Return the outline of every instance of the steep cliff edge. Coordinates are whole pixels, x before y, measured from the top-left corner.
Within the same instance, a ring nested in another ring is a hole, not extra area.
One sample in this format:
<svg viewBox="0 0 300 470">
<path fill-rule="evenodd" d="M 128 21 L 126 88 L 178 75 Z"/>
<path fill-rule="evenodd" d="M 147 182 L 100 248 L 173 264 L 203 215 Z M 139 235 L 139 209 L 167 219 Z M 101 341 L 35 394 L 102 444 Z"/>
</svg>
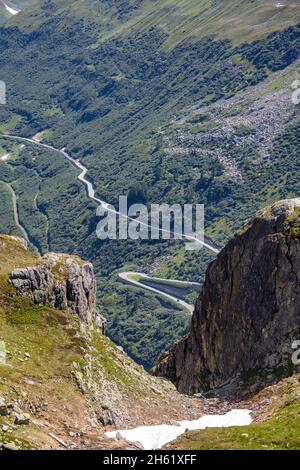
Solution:
<svg viewBox="0 0 300 470">
<path fill-rule="evenodd" d="M 16 269 L 11 272 L 9 277 L 10 281 L 17 291 L 19 295 L 27 295 L 31 296 L 35 303 L 41 305 L 49 305 L 53 307 L 62 310 L 69 308 L 78 315 L 81 320 L 89 325 L 95 321 L 103 332 L 104 330 L 105 321 L 96 310 L 96 285 L 92 263 L 85 262 L 75 256 L 70 256 L 63 254 L 49 253 L 39 260 L 37 266 Z"/>
<path fill-rule="evenodd" d="M 208 268 L 202 292 L 196 303 L 192 321 L 191 333 L 177 344 L 172 351 L 162 358 L 155 370 L 156 375 L 168 377 L 175 383 L 179 391 L 189 394 L 220 387 L 232 381 L 237 377 L 244 378 L 252 374 L 261 378 L 266 377 L 271 381 L 279 376 L 288 375 L 292 370 L 292 343 L 300 337 L 300 198 L 277 202 L 271 207 L 261 211 L 249 225 L 232 239 Z"/>
<path fill-rule="evenodd" d="M 104 321 L 95 307 L 95 282 L 92 265 L 76 257 L 62 254 L 50 254 L 42 258 L 36 257 L 26 248 L 26 242 L 20 238 L 0 235 L 0 448 L 37 449 L 66 448 L 91 448 L 96 449 L 127 448 L 129 444 L 121 440 L 113 441 L 105 437 L 105 431 L 148 424 L 160 424 L 175 419 L 189 419 L 198 417 L 203 411 L 203 404 L 198 400 L 181 396 L 170 382 L 149 375 L 103 334 Z"/>
</svg>

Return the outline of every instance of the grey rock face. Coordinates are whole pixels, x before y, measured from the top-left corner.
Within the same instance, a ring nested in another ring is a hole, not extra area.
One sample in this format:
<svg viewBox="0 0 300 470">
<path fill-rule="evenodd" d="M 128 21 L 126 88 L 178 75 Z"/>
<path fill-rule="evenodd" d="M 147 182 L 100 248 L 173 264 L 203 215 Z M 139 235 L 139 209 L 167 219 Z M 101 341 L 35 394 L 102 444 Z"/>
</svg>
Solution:
<svg viewBox="0 0 300 470">
<path fill-rule="evenodd" d="M 96 285 L 94 276 L 93 267 L 91 264 L 77 265 L 79 264 L 71 264 L 69 270 L 69 276 L 67 280 L 66 289 L 67 298 L 72 304 L 72 308 L 86 323 L 90 323 L 98 317 L 95 310 L 96 298 Z"/>
<path fill-rule="evenodd" d="M 291 372 L 292 342 L 300 338 L 300 198 L 278 202 L 272 207 L 260 212 L 249 226 L 241 233 L 235 236 L 208 267 L 202 293 L 197 300 L 193 316 L 191 333 L 174 347 L 172 351 L 162 358 L 155 371 L 157 375 L 170 378 L 181 392 L 190 394 L 219 387 L 227 383 L 240 373 L 252 370 L 276 370 L 287 374 Z"/>
<path fill-rule="evenodd" d="M 26 413 L 22 413 L 20 414 L 16 414 L 14 422 L 17 425 L 28 425 L 30 421 L 30 415 Z"/>
<path fill-rule="evenodd" d="M 40 265 L 14 270 L 10 276 L 10 280 L 20 295 L 30 295 L 36 304 L 48 305 L 61 310 L 69 308 L 80 317 L 82 321 L 89 324 L 95 321 L 104 332 L 105 320 L 97 313 L 96 306 L 96 285 L 93 268 L 92 264 L 81 260 L 79 258 L 51 253 L 42 258 Z"/>
<path fill-rule="evenodd" d="M 14 443 L 10 442 L 11 443 L 3 443 L 2 445 L 2 449 L 8 451 L 17 451 L 18 449 L 18 448 Z"/>
<path fill-rule="evenodd" d="M 1 396 L 0 398 L 0 416 L 7 416 L 9 413 L 7 405 L 6 406 L 5 401 Z"/>
</svg>

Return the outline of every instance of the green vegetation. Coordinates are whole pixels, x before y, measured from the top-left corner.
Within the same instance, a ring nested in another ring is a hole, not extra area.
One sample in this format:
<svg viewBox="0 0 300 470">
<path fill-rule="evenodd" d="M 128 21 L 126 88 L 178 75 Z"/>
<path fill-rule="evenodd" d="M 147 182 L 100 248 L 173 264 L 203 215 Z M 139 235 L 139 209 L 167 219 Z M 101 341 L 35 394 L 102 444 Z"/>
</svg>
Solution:
<svg viewBox="0 0 300 470">
<path fill-rule="evenodd" d="M 254 424 L 244 427 L 235 427 L 223 429 L 207 429 L 202 431 L 188 432 L 177 440 L 172 446 L 173 449 L 196 450 L 229 450 L 233 449 L 238 450 L 295 450 L 300 448 L 300 410 L 299 387 L 299 376 L 295 376 L 287 382 L 284 393 L 281 399 L 281 405 L 272 418 L 260 423 Z"/>
<path fill-rule="evenodd" d="M 248 1 L 244 0 L 219 0 L 215 1 L 207 0 L 129 0 L 125 3 L 103 0 L 93 3 L 91 7 L 86 0 L 66 1 L 56 0 L 51 2 L 51 12 L 64 19 L 71 12 L 74 21 L 81 21 L 86 27 L 92 19 L 94 28 L 97 32 L 97 37 L 92 47 L 96 48 L 113 37 L 125 37 L 131 34 L 142 33 L 152 28 L 162 29 L 168 35 L 164 45 L 164 50 L 169 50 L 177 44 L 185 40 L 196 41 L 208 35 L 214 35 L 218 38 L 232 39 L 237 43 L 252 40 L 267 33 L 282 29 L 300 21 L 300 7 L 292 0 L 285 0 L 284 7 L 278 8 L 275 2 L 267 3 L 263 0 Z M 15 17 L 11 23 L 19 26 L 28 32 L 34 28 L 28 14 L 26 18 Z M 39 9 L 35 4 L 33 9 L 35 20 L 34 25 L 42 26 L 46 19 L 44 9 Z M 94 64 L 87 59 L 85 62 L 89 68 Z"/>
<path fill-rule="evenodd" d="M 5 343 L 7 351 L 7 361 L 9 365 L 0 364 L 0 395 L 11 401 L 21 400 L 24 408 L 28 406 L 26 397 L 31 397 L 31 401 L 36 407 L 38 403 L 59 403 L 62 408 L 72 401 L 75 408 L 81 403 L 83 407 L 80 393 L 72 379 L 71 371 L 73 362 L 77 360 L 80 362 L 83 351 L 76 336 L 78 328 L 78 320 L 70 314 L 45 307 L 35 306 L 30 299 L 16 297 L 13 289 L 4 276 L 0 275 L 0 337 Z M 25 429 L 20 428 L 14 429 L 11 434 L 0 433 L 0 441 L 6 443 L 13 442 L 21 449 L 35 448 L 40 446 L 42 442 L 45 446 L 45 436 L 39 426 L 32 422 Z M 12 422 L 9 417 L 0 417 L 0 426 Z M 65 327 L 67 323 L 74 326 L 69 329 Z M 36 383 L 33 391 L 31 383 Z"/>
<path fill-rule="evenodd" d="M 83 187 L 76 182 L 77 173 L 58 153 L 40 153 L 33 147 L 26 147 L 22 149 L 18 145 L 18 158 L 11 159 L 7 162 L 0 162 L 1 181 L 11 184 L 18 197 L 17 205 L 20 224 L 25 227 L 33 247 L 38 249 L 41 254 L 53 249 L 52 239 L 55 235 L 55 247 L 58 251 L 65 252 L 65 238 L 69 239 L 67 244 L 71 252 L 84 236 L 85 238 L 91 229 L 89 219 L 93 220 L 94 205 L 86 202 L 85 192 Z M 12 206 L 11 195 L 7 194 L 6 199 L 0 199 L 0 208 L 4 213 L 0 220 L 1 230 L 7 232 L 11 230 L 16 231 L 15 224 L 5 215 L 8 208 Z M 68 200 L 68 206 L 65 210 L 64 200 Z M 1 188 L 7 191 L 2 182 Z M 68 173 L 69 179 L 64 174 Z"/>
<path fill-rule="evenodd" d="M 296 207 L 293 212 L 287 219 L 282 230 L 285 236 L 294 239 L 299 239 L 300 237 L 300 207 Z"/>
<path fill-rule="evenodd" d="M 275 368 L 271 370 L 265 369 L 250 369 L 242 372 L 241 379 L 245 386 L 249 387 L 254 384 L 261 380 L 263 383 L 267 383 L 267 378 L 270 373 L 279 380 L 292 375 L 294 368 L 292 362 L 286 366 L 282 366 Z"/>
<path fill-rule="evenodd" d="M 113 381 L 121 382 L 121 384 L 127 388 L 131 388 L 133 393 L 135 392 L 134 387 L 131 387 L 131 380 L 124 369 L 123 369 L 121 364 L 118 363 L 118 359 L 115 346 L 111 342 L 108 338 L 100 334 L 94 333 L 93 338 L 93 343 L 97 351 L 97 358 L 100 358 L 100 364 L 108 380 Z"/>
<path fill-rule="evenodd" d="M 131 202 L 160 203 L 205 203 L 207 234 L 220 246 L 259 208 L 278 198 L 299 193 L 297 158 L 299 154 L 299 122 L 296 114 L 274 137 L 274 145 L 269 158 L 254 166 L 257 156 L 254 148 L 237 146 L 231 140 L 219 148 L 238 163 L 243 179 L 232 178 L 207 144 L 208 153 L 197 153 L 192 146 L 183 153 L 166 151 L 164 137 L 170 138 L 182 130 L 191 132 L 197 138 L 199 131 L 204 137 L 215 128 L 215 121 L 203 112 L 180 125 L 180 117 L 188 116 L 193 106 L 206 107 L 222 99 L 226 100 L 272 76 L 274 72 L 283 73 L 297 60 L 300 42 L 298 18 L 299 8 L 287 0 L 284 10 L 264 6 L 265 2 L 232 1 L 212 2 L 190 0 L 157 2 L 155 9 L 150 1 L 111 2 L 101 1 L 88 9 L 84 0 L 68 3 L 57 0 L 40 9 L 35 6 L 34 13 L 12 19 L 10 24 L 18 27 L 0 27 L 0 53 L 1 79 L 7 82 L 9 105 L 0 108 L 0 129 L 28 136 L 45 129 L 49 130 L 45 139 L 59 149 L 65 147 L 76 158 L 82 159 L 101 197 L 117 206 L 119 195 L 129 195 Z M 0 146 L 13 151 L 13 158 L 0 163 L 0 180 L 11 184 L 16 194 L 20 223 L 28 232 L 32 247 L 41 253 L 49 251 L 71 252 L 93 262 L 97 276 L 99 305 L 108 317 L 108 334 L 147 367 L 188 329 L 187 318 L 172 305 L 163 303 L 150 293 L 142 295 L 116 285 L 114 273 L 129 266 L 141 270 L 160 256 L 169 256 L 168 261 L 157 268 L 156 276 L 202 281 L 207 265 L 214 257 L 204 249 L 199 252 L 184 252 L 182 243 L 103 241 L 96 239 L 96 206 L 86 198 L 85 190 L 76 179 L 78 171 L 56 153 L 28 146 L 24 149 L 3 139 Z M 16 231 L 11 214 L 11 202 L 4 186 L 0 182 L 0 231 Z M 236 132 L 242 138 L 255 135 L 251 128 L 238 125 Z M 170 327 L 170 317 L 179 323 Z M 221 34 L 221 25 L 227 36 Z"/>
<path fill-rule="evenodd" d="M 118 344 L 123 346 L 125 350 L 137 363 L 142 364 L 145 368 L 150 369 L 163 352 L 169 350 L 174 343 L 180 337 L 184 335 L 189 331 L 191 318 L 189 313 L 177 304 L 159 295 L 156 296 L 142 289 L 136 287 L 124 286 L 120 284 L 116 284 L 114 280 L 109 281 L 103 281 L 99 283 L 99 291 L 101 291 L 101 310 L 104 316 L 109 319 L 109 328 L 108 335 Z"/>
<path fill-rule="evenodd" d="M 13 206 L 11 194 L 9 190 L 4 182 L 0 181 L 0 213 L 1 227 L 4 233 L 11 233 L 15 228 L 15 223 L 13 215 Z"/>
<path fill-rule="evenodd" d="M 30 414 L 30 425 L 13 427 L 13 412 L 6 416 L 0 416 L 0 443 L 15 443 L 19 449 L 53 448 L 55 443 L 48 432 L 56 433 L 64 440 L 69 439 L 69 429 L 77 429 L 79 421 L 82 429 L 90 429 L 90 417 L 101 417 L 101 410 L 113 410 L 118 415 L 124 411 L 124 416 L 140 412 L 145 407 L 145 400 L 150 406 L 165 393 L 167 398 L 173 391 L 172 387 L 147 374 L 102 333 L 82 323 L 77 315 L 69 311 L 62 311 L 46 306 L 38 306 L 28 297 L 18 296 L 14 288 L 10 283 L 8 274 L 12 269 L 44 262 L 25 249 L 22 243 L 7 236 L 0 235 L 0 339 L 6 353 L 6 363 L 0 363 L 0 396 L 5 399 L 6 404 L 17 403 L 20 408 Z M 103 439 L 103 429 L 99 426 L 97 432 Z M 9 432 L 2 432 L 2 426 L 9 426 Z"/>
</svg>

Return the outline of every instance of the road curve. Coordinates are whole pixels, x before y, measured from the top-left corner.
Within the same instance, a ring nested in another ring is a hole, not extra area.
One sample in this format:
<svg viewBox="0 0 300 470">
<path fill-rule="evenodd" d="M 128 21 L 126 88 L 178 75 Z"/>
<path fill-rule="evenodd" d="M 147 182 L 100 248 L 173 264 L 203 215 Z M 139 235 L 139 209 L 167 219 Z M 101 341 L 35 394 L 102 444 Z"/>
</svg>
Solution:
<svg viewBox="0 0 300 470">
<path fill-rule="evenodd" d="M 137 276 L 135 275 L 142 276 L 151 280 L 161 280 L 172 281 L 169 279 L 153 278 L 143 273 L 131 272 L 123 272 L 118 274 L 118 278 L 127 283 L 135 286 L 155 293 L 167 298 L 172 301 L 182 306 L 188 310 L 191 315 L 194 310 L 194 305 L 188 303 L 176 297 L 159 290 L 150 286 L 145 285 L 138 281 L 131 279 L 131 276 Z M 192 285 L 200 285 L 192 282 L 183 281 L 176 281 L 174 282 Z"/>
<path fill-rule="evenodd" d="M 108 211 L 125 218 L 131 221 L 135 221 L 135 219 L 125 214 L 123 214 L 115 210 L 110 204 L 95 196 L 96 192 L 91 182 L 87 178 L 88 169 L 77 159 L 75 159 L 68 154 L 64 148 L 58 149 L 48 144 L 43 143 L 36 139 L 7 134 L 0 134 L 0 137 L 27 143 L 41 147 L 63 155 L 70 163 L 81 171 L 77 179 L 86 187 L 87 196 Z M 147 286 L 139 282 L 129 278 L 129 276 L 136 274 L 142 275 L 150 279 L 159 280 L 165 280 L 158 278 L 153 278 L 141 273 L 123 272 L 125 273 L 119 273 L 119 278 L 129 284 L 151 291 L 179 304 L 188 310 L 192 315 L 194 308 L 194 306 L 178 298 L 150 286 Z M 199 239 L 195 237 L 183 234 L 183 237 L 192 242 L 197 242 L 214 253 L 214 254 L 218 254 L 219 250 L 204 240 Z M 189 283 L 185 281 L 175 281 L 178 283 L 183 283 L 193 285 L 197 285 L 197 283 Z M 141 225 L 151 228 L 151 225 L 141 222 Z M 170 232 L 161 228 L 161 231 Z"/>
<path fill-rule="evenodd" d="M 84 184 L 86 188 L 88 197 L 99 204 L 108 211 L 125 218 L 131 221 L 135 221 L 135 219 L 127 215 L 115 210 L 110 204 L 103 200 L 94 196 L 96 192 L 92 184 L 86 177 L 88 170 L 79 160 L 73 158 L 66 152 L 65 148 L 58 149 L 48 144 L 46 144 L 32 138 L 28 138 L 7 134 L 0 134 L 0 137 L 25 142 L 48 149 L 49 150 L 60 153 L 62 155 L 76 167 L 81 170 L 81 172 L 77 179 Z M 198 243 L 211 251 L 217 255 L 220 251 L 209 243 L 205 241 L 189 235 L 182 234 L 183 237 L 189 241 Z M 151 229 L 151 225 L 141 222 L 139 224 Z M 170 231 L 160 228 L 161 231 L 170 234 Z M 171 233 L 176 235 L 176 231 Z"/>
</svg>

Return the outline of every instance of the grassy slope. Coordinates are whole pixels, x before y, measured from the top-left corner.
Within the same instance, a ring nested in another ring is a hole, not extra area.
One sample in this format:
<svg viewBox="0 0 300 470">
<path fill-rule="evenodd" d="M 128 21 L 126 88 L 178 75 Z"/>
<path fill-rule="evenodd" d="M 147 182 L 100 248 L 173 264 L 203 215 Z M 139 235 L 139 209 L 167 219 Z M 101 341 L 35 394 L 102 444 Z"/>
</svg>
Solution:
<svg viewBox="0 0 300 470">
<path fill-rule="evenodd" d="M 281 29 L 300 19 L 300 6 L 293 1 L 284 2 L 285 8 L 276 8 L 276 2 L 236 0 L 223 0 L 219 1 L 203 0 L 199 1 L 191 0 L 167 0 L 154 2 L 144 1 L 140 18 L 129 20 L 128 23 L 118 29 L 118 33 L 125 34 L 130 30 L 141 32 L 145 31 L 150 27 L 157 26 L 168 32 L 170 36 L 165 45 L 166 50 L 179 42 L 186 39 L 195 41 L 207 35 L 215 34 L 219 38 L 231 39 L 236 43 L 252 40 L 267 33 Z"/>
<path fill-rule="evenodd" d="M 198 40 L 208 35 L 214 34 L 219 38 L 233 39 L 235 43 L 248 41 L 270 32 L 277 31 L 300 21 L 300 6 L 295 0 L 284 0 L 284 7 L 278 8 L 276 1 L 254 0 L 156 0 L 129 0 L 121 14 L 117 2 L 108 2 L 104 0 L 97 2 L 89 0 L 76 0 L 68 3 L 57 0 L 52 3 L 52 12 L 64 16 L 66 10 L 74 18 L 87 20 L 92 18 L 101 28 L 98 41 L 102 42 L 114 36 L 124 36 L 135 33 L 142 33 L 153 27 L 157 27 L 170 34 L 165 44 L 165 49 L 169 49 L 182 40 Z M 10 23 L 32 30 L 45 21 L 45 15 L 34 6 L 31 10 L 31 17 L 27 20 L 21 16 L 13 19 Z"/>
<path fill-rule="evenodd" d="M 285 381 L 280 399 L 281 403 L 279 407 L 272 417 L 263 422 L 250 425 L 246 427 L 236 427 L 224 429 L 207 429 L 202 431 L 188 432 L 171 444 L 169 448 L 180 450 L 251 450 L 299 450 L 300 446 L 300 407 L 299 384 L 299 374 Z"/>
<path fill-rule="evenodd" d="M 178 405 L 172 388 L 146 375 L 123 354 L 105 337 L 94 332 L 88 337 L 80 327 L 77 317 L 69 313 L 35 305 L 28 299 L 16 297 L 12 288 L 7 281 L 7 274 L 15 267 L 35 264 L 40 261 L 19 244 L 6 236 L 0 236 L 0 339 L 5 341 L 7 350 L 7 365 L 0 365 L 0 396 L 5 397 L 7 403 L 14 402 L 31 414 L 30 426 L 19 426 L 10 433 L 0 432 L 0 442 L 13 443 L 22 448 L 46 448 L 57 447 L 57 443 L 49 436 L 50 431 L 69 444 L 75 441 L 79 447 L 88 445 L 103 448 L 122 444 L 107 442 L 103 437 L 103 429 L 100 425 L 92 431 L 88 419 L 99 405 L 113 409 L 117 404 L 119 415 L 124 412 L 124 418 L 136 423 L 144 420 L 165 421 L 178 413 Z M 284 382 L 276 392 L 280 397 L 281 404 L 272 418 L 265 422 L 251 425 L 246 428 L 214 429 L 188 433 L 172 444 L 171 448 L 192 450 L 199 449 L 300 449 L 300 424 L 299 377 L 295 376 Z M 84 438 L 69 437 L 69 431 L 78 432 L 78 424 L 86 434 Z M 12 416 L 0 417 L 0 425 L 12 425 Z M 80 391 L 74 376 L 81 379 L 85 394 Z M 119 402 L 114 401 L 117 395 Z"/>
<path fill-rule="evenodd" d="M 77 316 L 68 311 L 61 311 L 45 306 L 39 306 L 33 303 L 30 298 L 17 296 L 14 289 L 8 281 L 8 276 L 12 269 L 39 264 L 43 261 L 24 249 L 21 243 L 7 236 L 0 235 L 0 340 L 5 342 L 7 353 L 7 364 L 0 364 L 0 396 L 5 398 L 6 403 L 16 403 L 31 415 L 30 425 L 13 428 L 13 416 L 0 417 L 0 442 L 14 442 L 21 448 L 47 448 L 59 446 L 48 434 L 52 432 L 70 445 L 75 440 L 78 447 L 108 448 L 121 445 L 107 440 L 104 436 L 104 429 L 101 423 L 103 413 L 112 413 L 117 426 L 127 426 L 164 421 L 179 416 L 183 412 L 182 399 L 171 384 L 146 374 L 143 369 L 134 363 L 105 336 L 94 329 L 81 324 Z M 78 438 L 69 436 L 69 431 L 86 433 Z M 4 424 L 10 425 L 13 433 L 1 432 Z M 95 420 L 92 425 L 90 419 Z"/>
<path fill-rule="evenodd" d="M 75 407 L 84 407 L 84 401 L 70 375 L 70 367 L 73 361 L 81 359 L 80 343 L 76 344 L 73 337 L 78 327 L 76 319 L 63 313 L 50 308 L 42 308 L 35 305 L 28 299 L 15 297 L 13 288 L 8 284 L 7 279 L 8 274 L 13 268 L 31 265 L 39 262 L 34 256 L 8 237 L 0 236 L 0 338 L 5 342 L 8 353 L 7 358 L 8 365 L 0 365 L 1 382 L 0 387 L 0 394 L 8 402 L 19 400 L 28 409 L 30 400 L 33 406 L 40 407 L 47 402 L 54 408 L 56 402 L 61 401 L 61 407 L 66 406 L 72 415 Z M 39 447 L 40 445 L 48 447 L 53 444 L 41 427 L 32 422 L 28 428 L 19 427 L 12 434 L 0 433 L 0 441 L 5 442 L 13 441 L 20 447 Z M 68 319 L 76 330 L 63 328 Z M 0 424 L 11 424 L 11 418 L 3 417 Z M 30 359 L 26 358 L 25 353 L 30 354 Z M 29 379 L 32 384 L 28 384 Z"/>
<path fill-rule="evenodd" d="M 23 10 L 33 3 L 36 3 L 40 1 L 38 0 L 13 0 L 12 2 L 3 0 L 3 3 L 5 3 L 9 6 L 13 6 L 18 8 L 16 9 L 20 9 Z M 12 15 L 8 12 L 2 3 L 1 1 L 0 4 L 0 24 L 6 22 L 7 22 L 12 19 Z"/>
</svg>

